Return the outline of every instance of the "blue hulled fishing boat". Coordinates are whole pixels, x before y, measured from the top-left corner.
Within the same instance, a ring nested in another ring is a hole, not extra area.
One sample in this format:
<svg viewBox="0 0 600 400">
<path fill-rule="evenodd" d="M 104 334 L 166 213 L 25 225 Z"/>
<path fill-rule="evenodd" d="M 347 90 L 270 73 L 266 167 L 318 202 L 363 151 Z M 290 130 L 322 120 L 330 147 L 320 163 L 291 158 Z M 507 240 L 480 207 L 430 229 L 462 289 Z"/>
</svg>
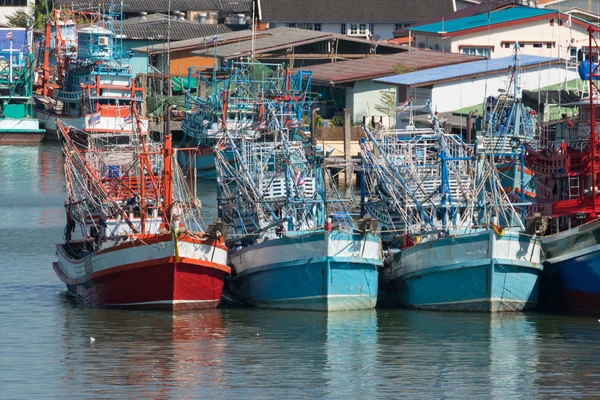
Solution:
<svg viewBox="0 0 600 400">
<path fill-rule="evenodd" d="M 328 173 L 319 160 L 307 160 L 303 142 L 289 140 L 289 131 L 281 127 L 271 142 L 238 141 L 226 132 L 226 140 L 216 147 L 219 216 L 231 228 L 228 243 L 230 250 L 229 260 L 234 272 L 229 282 L 233 293 L 237 300 L 250 305 L 272 308 L 329 311 L 373 308 L 376 304 L 378 289 L 378 271 L 382 263 L 381 240 L 370 231 L 370 221 L 353 222 L 345 207 L 349 200 L 342 199 L 326 177 Z M 230 148 L 236 156 L 231 164 L 221 154 Z"/>
<path fill-rule="evenodd" d="M 433 124 L 431 129 L 416 130 L 411 127 L 398 131 L 379 132 L 377 139 L 365 126 L 369 139 L 361 144 L 365 177 L 363 196 L 364 209 L 368 214 L 385 221 L 397 221 L 393 225 L 381 224 L 386 230 L 386 240 L 391 247 L 399 247 L 390 260 L 392 281 L 396 302 L 405 306 L 428 309 L 467 311 L 514 311 L 535 308 L 538 300 L 538 279 L 542 270 L 540 262 L 540 245 L 536 236 L 527 234 L 517 211 L 513 208 L 508 195 L 501 188 L 501 178 L 493 159 L 478 151 L 482 143 L 478 141 L 476 146 L 465 144 L 460 136 L 446 133 L 439 127 L 436 115 L 431 111 Z"/>
</svg>

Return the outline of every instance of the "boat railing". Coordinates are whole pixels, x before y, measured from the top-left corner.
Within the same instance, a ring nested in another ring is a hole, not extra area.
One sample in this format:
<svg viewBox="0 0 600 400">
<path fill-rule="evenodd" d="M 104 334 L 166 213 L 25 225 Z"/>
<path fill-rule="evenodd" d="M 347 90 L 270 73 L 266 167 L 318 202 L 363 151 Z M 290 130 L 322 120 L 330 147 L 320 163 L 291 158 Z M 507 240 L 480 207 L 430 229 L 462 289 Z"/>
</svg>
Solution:
<svg viewBox="0 0 600 400">
<path fill-rule="evenodd" d="M 60 90 L 55 90 L 54 93 L 54 98 L 60 100 L 64 102 L 77 102 L 81 100 L 82 93 L 79 91 L 72 92 Z"/>
<path fill-rule="evenodd" d="M 285 176 L 272 177 L 266 176 L 259 182 L 259 188 L 263 195 L 263 200 L 267 200 L 286 199 L 288 194 L 287 189 L 287 184 Z M 313 198 L 315 191 L 315 177 L 304 177 L 304 183 L 300 189 L 304 198 Z"/>
</svg>

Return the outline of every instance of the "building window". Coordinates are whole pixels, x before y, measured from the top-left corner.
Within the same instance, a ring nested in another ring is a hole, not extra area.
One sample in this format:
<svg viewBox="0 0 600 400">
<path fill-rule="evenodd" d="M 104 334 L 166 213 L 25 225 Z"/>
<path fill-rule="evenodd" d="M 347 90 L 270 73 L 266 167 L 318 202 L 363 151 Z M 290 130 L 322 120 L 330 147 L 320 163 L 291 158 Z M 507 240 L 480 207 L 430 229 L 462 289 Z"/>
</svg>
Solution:
<svg viewBox="0 0 600 400">
<path fill-rule="evenodd" d="M 395 30 L 397 30 L 409 27 L 413 23 L 396 23 L 395 26 Z"/>
<path fill-rule="evenodd" d="M 290 28 L 296 28 L 296 23 L 287 23 L 287 27 Z"/>
<path fill-rule="evenodd" d="M 435 51 L 436 50 L 439 50 L 439 45 L 437 42 L 434 46 Z"/>
<path fill-rule="evenodd" d="M 19 6 L 27 6 L 27 0 L 3 0 L 1 1 L 0 2 L 0 7 L 4 7 Z"/>
<path fill-rule="evenodd" d="M 542 48 L 542 43 L 533 43 L 533 47 L 536 48 Z"/>
<path fill-rule="evenodd" d="M 554 22 L 554 18 L 552 18 L 549 22 L 550 26 L 554 26 L 555 20 Z"/>
<path fill-rule="evenodd" d="M 546 45 L 547 48 L 552 48 L 554 47 L 554 43 L 550 42 L 547 42 Z"/>
<path fill-rule="evenodd" d="M 461 48 L 461 52 L 464 54 L 482 56 L 489 58 L 491 57 L 492 48 L 490 47 L 482 47 L 466 46 Z"/>
<path fill-rule="evenodd" d="M 346 25 L 347 24 L 343 23 L 341 25 L 341 34 L 345 34 L 343 35 L 347 34 Z"/>
<path fill-rule="evenodd" d="M 359 24 L 359 35 L 366 35 L 367 31 L 366 33 L 366 24 Z"/>
<path fill-rule="evenodd" d="M 320 31 L 322 30 L 322 26 L 321 23 L 315 23 L 314 26 L 314 30 L 316 31 Z"/>
<path fill-rule="evenodd" d="M 418 45 L 419 48 L 425 48 L 425 43 L 423 42 L 419 42 Z"/>
<path fill-rule="evenodd" d="M 509 48 L 511 47 L 511 43 L 509 42 L 504 42 L 503 45 L 504 48 Z"/>
<path fill-rule="evenodd" d="M 559 18 L 558 23 L 559 21 L 559 26 L 563 26 L 563 20 Z"/>
<path fill-rule="evenodd" d="M 369 33 L 371 36 L 374 35 L 374 27 L 375 25 L 371 23 L 370 25 L 369 23 Z"/>
<path fill-rule="evenodd" d="M 358 25 L 356 24 L 350 24 L 350 35 L 357 35 L 358 33 Z"/>
</svg>

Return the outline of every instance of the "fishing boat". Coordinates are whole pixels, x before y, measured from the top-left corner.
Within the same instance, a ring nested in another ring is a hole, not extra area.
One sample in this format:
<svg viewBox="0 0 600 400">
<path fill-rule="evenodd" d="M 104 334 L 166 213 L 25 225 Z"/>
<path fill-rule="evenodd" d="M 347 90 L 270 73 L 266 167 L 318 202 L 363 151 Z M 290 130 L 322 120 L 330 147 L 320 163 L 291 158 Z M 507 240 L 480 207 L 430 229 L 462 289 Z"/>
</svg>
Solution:
<svg viewBox="0 0 600 400">
<path fill-rule="evenodd" d="M 420 309 L 488 312 L 525 310 L 535 308 L 538 300 L 538 283 L 542 268 L 540 261 L 540 245 L 536 236 L 527 233 L 501 184 L 500 174 L 493 160 L 477 150 L 482 142 L 472 145 L 465 144 L 460 136 L 446 133 L 440 128 L 436 115 L 428 102 L 434 126 L 430 129 L 405 129 L 397 131 L 380 132 L 377 138 L 365 127 L 368 139 L 361 142 L 364 176 L 362 186 L 362 200 L 364 212 L 381 220 L 382 214 L 398 222 L 391 226 L 387 225 L 386 245 L 399 251 L 390 252 L 391 278 L 396 302 L 401 305 Z"/>
<path fill-rule="evenodd" d="M 66 216 L 65 241 L 57 246 L 57 260 L 54 264 L 55 273 L 66 285 L 69 293 L 84 302 L 94 306 L 175 310 L 213 308 L 219 304 L 226 276 L 231 272 L 227 264 L 227 250 L 221 228 L 215 224 L 205 230 L 200 213 L 201 205 L 175 161 L 175 151 L 171 146 L 171 135 L 166 135 L 162 144 L 154 142 L 138 128 L 137 134 L 125 135 L 93 134 L 84 142 L 71 136 L 72 129 L 57 120 L 65 159 L 66 193 Z"/>
<path fill-rule="evenodd" d="M 23 28 L 0 28 L 0 55 L 1 59 L 0 64 L 0 144 L 36 144 L 43 140 L 45 133 L 44 129 L 40 129 L 39 121 L 33 117 L 32 98 L 33 68 L 33 59 L 31 51 L 32 46 L 32 30 Z"/>
<path fill-rule="evenodd" d="M 220 140 L 225 129 L 233 138 L 251 140 L 259 139 L 265 141 L 273 140 L 270 133 L 277 129 L 272 115 L 278 115 L 277 124 L 286 127 L 294 139 L 307 139 L 309 135 L 307 125 L 301 126 L 301 122 L 307 120 L 314 99 L 311 93 L 311 72 L 299 71 L 293 74 L 282 64 L 267 64 L 254 61 L 252 62 L 234 62 L 225 67 L 215 67 L 211 69 L 190 67 L 188 73 L 186 97 L 186 117 L 182 124 L 184 135 L 180 148 L 194 147 L 198 151 L 189 158 L 187 153 L 181 152 L 179 161 L 184 169 L 194 168 L 198 177 L 209 179 L 216 179 L 215 162 L 212 149 Z M 229 150 L 222 154 L 231 161 L 234 157 L 233 153 Z M 196 88 L 192 87 L 192 82 L 196 82 Z"/>
<path fill-rule="evenodd" d="M 375 308 L 377 299 L 378 287 L 378 270 L 382 264 L 381 240 L 372 232 L 370 221 L 354 222 L 346 208 L 348 201 L 342 198 L 333 185 L 327 169 L 322 167 L 322 161 L 307 160 L 305 145 L 300 141 L 289 140 L 289 131 L 281 126 L 273 141 L 267 142 L 234 139 L 227 131 L 224 139 L 216 148 L 219 216 L 229 228 L 228 246 L 230 250 L 229 261 L 233 269 L 232 275 L 228 282 L 236 300 L 257 307 L 285 309 L 331 311 Z M 231 164 L 222 154 L 228 147 L 236 156 Z"/>
<path fill-rule="evenodd" d="M 526 162 L 535 173 L 538 196 L 537 202 L 529 208 L 530 221 L 541 225 L 546 235 L 541 238 L 548 267 L 555 282 L 551 287 L 560 293 L 555 297 L 567 310 L 579 312 L 600 312 L 600 221 L 598 217 L 600 210 L 600 202 L 597 182 L 600 165 L 598 158 L 598 138 L 597 127 L 600 122 L 600 99 L 597 83 L 600 76 L 598 65 L 589 61 L 583 61 L 578 68 L 582 80 L 589 82 L 589 97 L 565 106 L 578 108 L 578 117 L 565 119 L 547 126 L 542 133 L 545 146 L 538 148 L 529 147 Z M 590 43 L 588 60 L 592 60 L 600 49 L 596 39 L 598 28 L 589 26 Z"/>
<path fill-rule="evenodd" d="M 145 91 L 136 85 L 130 65 L 130 54 L 123 50 L 120 23 L 115 21 L 121 20 L 123 16 L 114 11 L 112 5 L 106 13 L 62 10 L 53 9 L 53 21 L 47 21 L 43 59 L 43 66 L 39 75 L 38 90 L 34 97 L 35 103 L 34 113 L 48 133 L 48 138 L 55 139 L 59 138 L 56 120 L 61 120 L 78 131 L 90 133 L 132 134 L 135 122 L 131 113 L 132 103 L 141 113 L 141 105 L 145 98 Z M 73 20 L 83 20 L 87 25 L 75 32 Z M 50 61 L 51 42 L 54 38 L 53 57 L 56 67 L 52 68 Z M 143 132 L 148 132 L 148 119 L 140 118 Z"/>
</svg>

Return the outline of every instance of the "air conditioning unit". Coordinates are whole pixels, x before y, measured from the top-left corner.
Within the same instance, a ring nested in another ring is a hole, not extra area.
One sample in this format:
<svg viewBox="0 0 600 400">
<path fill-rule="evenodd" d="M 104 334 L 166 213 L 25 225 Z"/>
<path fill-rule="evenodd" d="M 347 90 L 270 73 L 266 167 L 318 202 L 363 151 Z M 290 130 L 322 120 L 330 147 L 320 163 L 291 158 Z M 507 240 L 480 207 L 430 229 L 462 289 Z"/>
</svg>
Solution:
<svg viewBox="0 0 600 400">
<path fill-rule="evenodd" d="M 98 45 L 101 46 L 108 46 L 109 44 L 109 38 L 105 36 L 100 36 L 102 37 L 98 37 Z"/>
</svg>

